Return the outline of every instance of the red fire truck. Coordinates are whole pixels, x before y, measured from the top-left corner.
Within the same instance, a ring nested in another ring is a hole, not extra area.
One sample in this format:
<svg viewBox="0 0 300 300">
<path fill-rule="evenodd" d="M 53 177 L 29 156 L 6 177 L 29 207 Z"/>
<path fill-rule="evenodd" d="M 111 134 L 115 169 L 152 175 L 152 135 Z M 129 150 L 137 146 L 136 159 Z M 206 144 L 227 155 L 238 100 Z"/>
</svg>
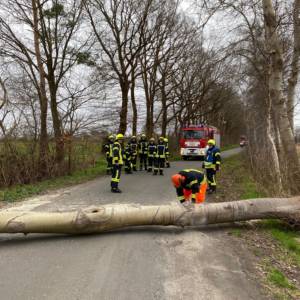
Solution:
<svg viewBox="0 0 300 300">
<path fill-rule="evenodd" d="M 220 134 L 219 130 L 215 127 L 210 125 L 191 125 L 181 128 L 180 141 L 179 140 L 180 148 L 180 154 L 182 159 L 186 160 L 192 157 L 199 158 L 203 160 L 207 149 L 207 141 L 210 139 L 214 139 L 216 142 L 216 146 L 220 147 Z"/>
</svg>

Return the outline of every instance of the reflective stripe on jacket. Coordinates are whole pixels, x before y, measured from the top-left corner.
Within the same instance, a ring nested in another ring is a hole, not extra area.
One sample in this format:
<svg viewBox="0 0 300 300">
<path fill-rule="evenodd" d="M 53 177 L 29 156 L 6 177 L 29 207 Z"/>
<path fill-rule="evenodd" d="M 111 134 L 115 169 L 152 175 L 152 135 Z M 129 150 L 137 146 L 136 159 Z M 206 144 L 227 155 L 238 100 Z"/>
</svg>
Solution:
<svg viewBox="0 0 300 300">
<path fill-rule="evenodd" d="M 121 144 L 117 141 L 115 143 L 114 141 L 113 148 L 113 159 L 112 163 L 115 164 L 123 165 L 122 148 Z"/>
<path fill-rule="evenodd" d="M 166 156 L 166 149 L 165 144 L 158 144 L 157 147 L 157 153 L 156 157 L 159 158 L 165 158 Z"/>
<path fill-rule="evenodd" d="M 148 149 L 147 153 L 148 157 L 155 157 L 157 153 L 157 146 L 154 144 L 150 144 L 148 145 Z"/>
<path fill-rule="evenodd" d="M 178 173 L 186 178 L 179 188 L 176 189 L 178 200 L 183 200 L 184 198 L 184 190 L 191 190 L 192 192 L 192 199 L 195 199 L 196 195 L 199 191 L 200 185 L 204 183 L 206 183 L 206 177 L 202 171 L 193 169 L 186 169 L 181 171 Z"/>
<path fill-rule="evenodd" d="M 208 169 L 208 168 L 212 168 L 215 169 L 215 167 L 218 163 L 219 165 L 221 164 L 221 160 L 220 151 L 217 147 L 213 146 L 214 147 L 210 148 L 207 150 L 204 162 L 204 167 Z"/>
</svg>

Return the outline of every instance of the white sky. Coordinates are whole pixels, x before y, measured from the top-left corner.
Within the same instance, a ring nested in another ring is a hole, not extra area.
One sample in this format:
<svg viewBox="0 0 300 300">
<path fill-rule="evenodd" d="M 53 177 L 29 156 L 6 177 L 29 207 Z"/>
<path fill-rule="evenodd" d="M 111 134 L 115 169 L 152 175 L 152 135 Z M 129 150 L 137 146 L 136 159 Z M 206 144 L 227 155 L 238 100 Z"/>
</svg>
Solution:
<svg viewBox="0 0 300 300">
<path fill-rule="evenodd" d="M 205 35 L 205 40 L 206 38 L 205 44 L 211 47 L 219 45 L 223 46 L 229 43 L 229 35 L 233 36 L 232 31 L 236 25 L 230 16 L 223 14 L 215 14 L 209 21 L 206 26 L 204 31 Z M 183 11 L 188 15 L 195 18 L 195 19 L 199 18 L 199 14 L 198 14 L 196 9 L 193 8 L 193 3 L 195 3 L 195 0 L 183 0 L 180 6 Z M 297 90 L 294 121 L 295 119 L 295 126 L 300 127 L 300 77 L 299 79 L 299 86 Z"/>
</svg>

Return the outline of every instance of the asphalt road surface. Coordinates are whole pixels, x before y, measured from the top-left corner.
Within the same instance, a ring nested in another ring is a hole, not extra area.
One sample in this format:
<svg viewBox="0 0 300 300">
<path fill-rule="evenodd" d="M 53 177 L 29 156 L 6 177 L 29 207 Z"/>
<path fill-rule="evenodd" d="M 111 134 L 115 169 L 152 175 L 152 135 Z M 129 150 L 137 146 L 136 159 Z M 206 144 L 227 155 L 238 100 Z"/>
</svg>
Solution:
<svg viewBox="0 0 300 300">
<path fill-rule="evenodd" d="M 10 300 L 41 299 L 85 300 L 90 299 L 112 300 L 193 299 L 224 300 L 265 299 L 262 290 L 254 276 L 254 267 L 252 254 L 235 238 L 229 235 L 227 226 L 213 226 L 206 228 L 192 228 L 182 229 L 174 227 L 157 227 L 135 228 L 97 235 L 78 236 L 30 234 L 26 236 L 19 234 L 5 234 L 0 236 L 0 299 Z M 20 210 L 59 211 L 106 203 L 127 203 L 158 204 L 176 201 L 175 191 L 170 182 L 170 175 L 183 168 L 201 168 L 201 163 L 196 161 L 173 162 L 171 168 L 165 170 L 165 176 L 153 176 L 144 172 L 138 172 L 133 175 L 122 175 L 120 187 L 123 194 L 111 194 L 109 185 L 110 177 L 103 177 L 86 183 L 33 198 L 9 209 Z M 224 152 L 223 157 L 236 153 L 238 149 Z"/>
</svg>

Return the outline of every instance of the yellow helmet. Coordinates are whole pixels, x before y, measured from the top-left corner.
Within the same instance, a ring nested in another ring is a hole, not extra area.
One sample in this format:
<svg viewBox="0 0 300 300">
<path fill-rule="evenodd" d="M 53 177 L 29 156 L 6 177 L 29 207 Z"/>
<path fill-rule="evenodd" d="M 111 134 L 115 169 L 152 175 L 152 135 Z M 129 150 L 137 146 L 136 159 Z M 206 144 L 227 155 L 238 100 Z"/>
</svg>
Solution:
<svg viewBox="0 0 300 300">
<path fill-rule="evenodd" d="M 116 140 L 120 140 L 124 138 L 124 135 L 119 133 L 119 134 L 116 135 Z"/>
<path fill-rule="evenodd" d="M 214 139 L 209 139 L 211 140 L 208 140 L 207 144 L 210 145 L 215 145 L 216 144 Z"/>
<path fill-rule="evenodd" d="M 168 138 L 164 138 L 164 142 L 168 142 Z"/>
<path fill-rule="evenodd" d="M 109 140 L 114 140 L 115 138 L 115 136 L 113 135 L 109 135 L 108 139 L 109 137 Z"/>
<path fill-rule="evenodd" d="M 164 137 L 162 136 L 160 137 L 159 138 L 160 141 L 164 141 Z"/>
<path fill-rule="evenodd" d="M 155 142 L 155 140 L 152 136 L 149 141 L 151 142 Z"/>
<path fill-rule="evenodd" d="M 142 138 L 146 138 L 146 136 L 144 133 L 142 134 L 141 135 Z"/>
</svg>

